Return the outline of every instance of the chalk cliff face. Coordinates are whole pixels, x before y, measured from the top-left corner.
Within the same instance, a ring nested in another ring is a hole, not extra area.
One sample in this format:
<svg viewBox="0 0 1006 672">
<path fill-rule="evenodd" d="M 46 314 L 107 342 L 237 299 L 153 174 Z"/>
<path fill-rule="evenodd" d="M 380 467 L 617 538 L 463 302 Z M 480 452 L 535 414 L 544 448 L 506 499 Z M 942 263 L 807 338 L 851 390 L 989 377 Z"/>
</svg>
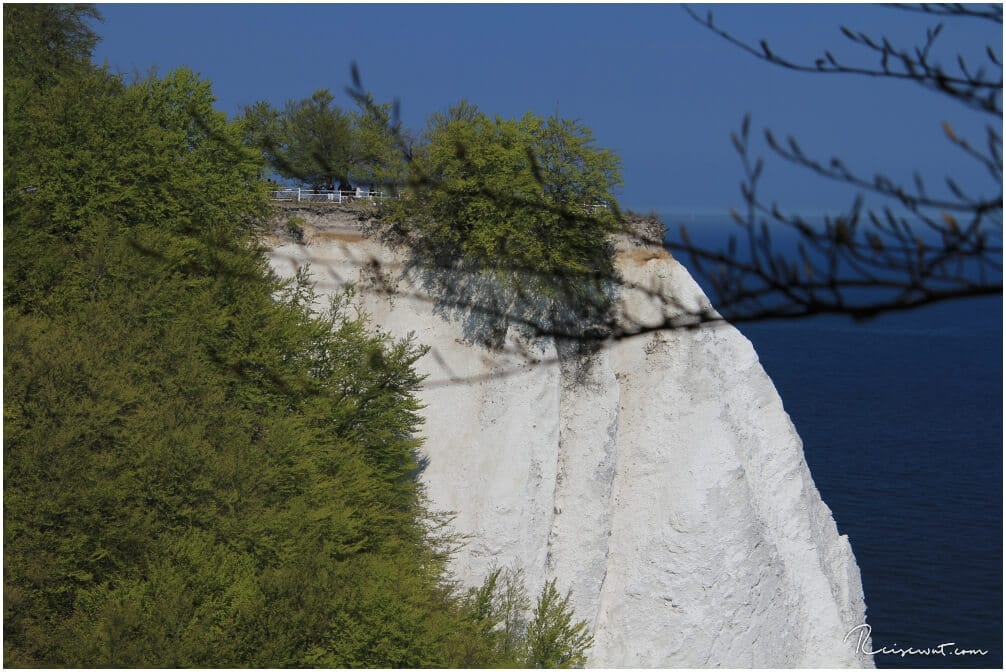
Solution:
<svg viewBox="0 0 1006 672">
<path fill-rule="evenodd" d="M 552 342 L 524 343 L 511 334 L 503 351 L 490 351 L 468 341 L 461 323 L 440 316 L 417 283 L 402 275 L 402 257 L 346 227 L 315 222 L 304 243 L 277 243 L 270 256 L 274 269 L 285 277 L 309 262 L 320 293 L 332 292 L 347 281 L 358 284 L 357 301 L 378 326 L 402 337 L 410 332 L 433 349 L 418 365 L 429 377 L 423 393 L 428 466 L 422 476 L 435 509 L 456 511 L 455 527 L 471 539 L 452 565 L 459 580 L 477 585 L 492 566 L 522 565 L 532 595 L 553 577 L 562 591 L 572 587 L 576 615 L 589 623 L 596 640 L 588 664 L 599 667 L 828 667 L 873 666 L 846 634 L 864 621 L 865 608 L 859 571 L 847 538 L 839 535 L 828 507 L 822 502 L 805 461 L 800 440 L 751 344 L 730 325 L 660 332 L 615 343 L 594 355 L 589 366 L 575 357 L 559 357 Z M 661 249 L 621 246 L 617 266 L 630 287 L 618 297 L 624 319 L 644 324 L 659 321 L 663 309 L 645 289 L 696 307 L 706 300 L 685 269 Z"/>
</svg>

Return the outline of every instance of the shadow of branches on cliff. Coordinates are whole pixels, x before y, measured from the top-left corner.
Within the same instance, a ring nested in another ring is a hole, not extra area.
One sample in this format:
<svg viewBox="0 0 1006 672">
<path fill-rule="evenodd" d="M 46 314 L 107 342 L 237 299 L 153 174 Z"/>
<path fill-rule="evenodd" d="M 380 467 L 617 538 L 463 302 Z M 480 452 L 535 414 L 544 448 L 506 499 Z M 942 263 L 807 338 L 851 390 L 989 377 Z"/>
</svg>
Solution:
<svg viewBox="0 0 1006 672">
<path fill-rule="evenodd" d="M 443 319 L 459 324 L 466 340 L 497 351 L 504 346 L 511 327 L 522 338 L 531 340 L 545 335 L 585 343 L 596 342 L 610 335 L 615 325 L 611 312 L 619 280 L 614 277 L 570 277 L 550 276 L 546 278 L 527 269 L 500 268 L 490 269 L 475 268 L 462 261 L 442 266 L 434 265 L 420 255 L 411 254 L 404 270 L 422 291 L 432 298 L 434 313 Z"/>
</svg>

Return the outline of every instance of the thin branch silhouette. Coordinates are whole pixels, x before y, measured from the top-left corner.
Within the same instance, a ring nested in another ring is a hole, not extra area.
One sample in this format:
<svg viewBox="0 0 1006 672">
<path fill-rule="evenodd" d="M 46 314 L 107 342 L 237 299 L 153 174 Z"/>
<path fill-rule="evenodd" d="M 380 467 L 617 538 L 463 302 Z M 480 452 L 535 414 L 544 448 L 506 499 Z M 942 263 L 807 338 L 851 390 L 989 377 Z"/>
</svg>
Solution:
<svg viewBox="0 0 1006 672">
<path fill-rule="evenodd" d="M 1002 24 L 1002 7 L 998 5 L 989 5 L 985 6 L 973 4 L 968 5 L 957 3 L 938 3 L 934 4 L 924 3 L 914 5 L 898 3 L 894 3 L 886 6 L 893 8 L 935 16 L 966 17 L 989 20 Z"/>
<path fill-rule="evenodd" d="M 847 40 L 875 54 L 880 60 L 879 67 L 867 67 L 843 63 L 828 49 L 811 64 L 797 62 L 779 54 L 763 39 L 756 46 L 740 39 L 716 25 L 711 10 L 703 19 L 687 4 L 684 9 L 692 18 L 730 43 L 763 61 L 794 71 L 819 74 L 837 74 L 863 76 L 874 78 L 910 81 L 948 96 L 968 106 L 996 116 L 1002 117 L 1002 89 L 1001 60 L 990 46 L 985 52 L 992 64 L 1001 70 L 998 80 L 987 78 L 980 69 L 972 74 L 962 56 L 958 57 L 959 73 L 949 73 L 932 60 L 931 50 L 943 29 L 942 22 L 927 30 L 923 45 L 909 48 L 896 48 L 884 37 L 876 38 L 841 25 L 840 31 Z M 917 11 L 929 14 L 954 17 L 974 17 L 1002 23 L 1002 6 L 983 12 L 975 12 L 965 9 L 955 10 L 952 5 L 919 5 Z"/>
<path fill-rule="evenodd" d="M 806 317 L 821 314 L 844 314 L 858 320 L 957 299 L 1002 294 L 1002 134 L 988 124 L 983 148 L 958 135 L 947 121 L 942 126 L 943 135 L 970 159 L 980 164 L 998 183 L 998 193 L 989 197 L 969 194 L 950 176 L 944 181 L 950 196 L 932 196 L 917 172 L 910 188 L 880 173 L 870 178 L 850 170 L 838 156 L 824 162 L 807 156 L 793 136 L 781 143 L 769 129 L 764 130 L 765 143 L 778 158 L 827 179 L 843 183 L 859 192 L 844 215 L 824 218 L 823 225 L 814 225 L 802 216 L 784 213 L 776 203 L 767 203 L 758 193 L 766 162 L 752 153 L 749 115 L 745 115 L 739 132 L 731 136 L 745 172 L 740 191 L 746 207 L 742 213 L 730 213 L 741 233 L 730 237 L 725 250 L 713 250 L 693 244 L 685 227 L 667 249 L 687 255 L 700 276 L 713 288 L 713 304 L 730 321 Z M 796 71 L 907 80 L 952 98 L 964 107 L 1001 115 L 1002 61 L 989 46 L 988 59 L 999 68 L 998 78 L 969 70 L 962 56 L 957 59 L 962 74 L 951 76 L 932 62 L 931 50 L 943 24 L 928 29 L 922 46 L 897 50 L 886 38 L 874 38 L 842 27 L 845 38 L 882 58 L 879 69 L 845 65 L 828 51 L 812 65 L 797 63 L 778 54 L 764 40 L 756 47 L 717 27 L 710 12 L 704 19 L 689 7 L 683 8 L 694 20 L 735 46 L 773 65 Z M 921 6 L 903 9 L 942 16 L 976 18 L 1001 24 L 1002 7 L 977 9 L 955 5 Z M 777 239 L 790 234 L 796 241 L 796 253 L 782 254 L 773 240 L 773 230 Z M 865 208 L 864 193 L 887 203 Z"/>
</svg>

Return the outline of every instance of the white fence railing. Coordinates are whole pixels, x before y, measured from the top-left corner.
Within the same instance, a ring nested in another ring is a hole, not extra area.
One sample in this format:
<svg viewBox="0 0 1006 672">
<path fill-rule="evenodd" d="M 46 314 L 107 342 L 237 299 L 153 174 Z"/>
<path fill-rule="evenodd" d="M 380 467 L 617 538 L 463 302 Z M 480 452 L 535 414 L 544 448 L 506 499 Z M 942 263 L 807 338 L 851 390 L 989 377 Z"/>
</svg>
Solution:
<svg viewBox="0 0 1006 672">
<path fill-rule="evenodd" d="M 343 203 L 358 200 L 380 201 L 397 198 L 397 195 L 381 191 L 373 192 L 360 189 L 351 191 L 315 190 L 298 188 L 289 188 L 268 192 L 273 200 L 299 202 L 322 202 Z"/>
<path fill-rule="evenodd" d="M 272 200 L 296 202 L 312 202 L 345 203 L 357 200 L 380 201 L 399 198 L 401 195 L 380 191 L 370 191 L 359 189 L 352 191 L 317 190 L 298 188 L 288 188 L 268 192 Z M 583 203 L 585 210 L 589 213 L 593 213 L 599 210 L 608 210 L 608 204 L 603 202 Z"/>
</svg>

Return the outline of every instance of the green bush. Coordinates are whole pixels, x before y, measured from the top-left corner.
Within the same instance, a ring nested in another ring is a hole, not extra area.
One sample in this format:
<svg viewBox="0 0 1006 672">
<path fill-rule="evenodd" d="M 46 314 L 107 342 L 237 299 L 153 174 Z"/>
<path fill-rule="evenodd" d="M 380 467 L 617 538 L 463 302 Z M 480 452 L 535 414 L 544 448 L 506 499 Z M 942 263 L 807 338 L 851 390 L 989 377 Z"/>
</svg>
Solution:
<svg viewBox="0 0 1006 672">
<path fill-rule="evenodd" d="M 434 541 L 416 477 L 421 379 L 412 366 L 425 349 L 376 332 L 339 297 L 322 314 L 311 311 L 315 296 L 304 275 L 282 284 L 271 274 L 255 236 L 269 216 L 260 153 L 243 146 L 242 127 L 213 110 L 210 85 L 185 69 L 130 84 L 83 63 L 91 41 L 84 34 L 70 44 L 80 67 L 44 70 L 65 56 L 66 42 L 44 39 L 5 49 L 4 286 L 4 663 L 9 667 L 307 667 L 490 666 L 506 662 L 465 601 L 444 578 L 448 541 Z M 37 4 L 23 11 L 5 10 L 5 37 L 29 25 L 65 25 L 79 31 L 79 8 Z"/>
<path fill-rule="evenodd" d="M 326 313 L 312 314 L 313 292 L 302 280 L 283 285 L 271 274 L 254 235 L 269 214 L 259 153 L 243 147 L 240 127 L 213 110 L 211 87 L 186 69 L 128 84 L 94 67 L 39 73 L 52 54 L 23 60 L 31 66 L 20 69 L 5 47 L 4 328 L 4 663 L 11 667 L 160 667 L 457 666 L 463 640 L 467 663 L 494 665 L 490 643 L 482 641 L 461 599 L 443 579 L 447 551 L 427 538 L 428 516 L 415 478 L 420 379 L 412 366 L 424 349 L 374 331 L 339 299 Z M 34 23 L 76 16 L 74 8 L 49 4 L 31 8 Z M 5 33 L 17 31 L 21 15 L 5 8 Z"/>
<path fill-rule="evenodd" d="M 575 621 L 570 603 L 571 593 L 560 599 L 555 580 L 546 582 L 532 609 L 527 593 L 523 573 L 519 568 L 495 568 L 480 587 L 469 590 L 466 603 L 483 641 L 490 642 L 496 660 L 507 666 L 527 668 L 564 668 L 583 667 L 586 663 L 586 651 L 594 644 L 585 621 Z"/>
<path fill-rule="evenodd" d="M 464 100 L 444 114 L 433 115 L 410 164 L 407 197 L 387 205 L 382 212 L 387 234 L 413 249 L 416 264 L 423 267 L 429 284 L 449 307 L 475 310 L 494 323 L 484 332 L 505 332 L 511 323 L 531 331 L 577 336 L 605 320 L 615 275 L 610 234 L 616 230 L 617 206 L 612 192 L 621 182 L 618 159 L 612 152 L 596 147 L 589 129 L 576 122 L 554 117 L 543 119 L 529 112 L 519 120 L 488 116 Z"/>
</svg>

